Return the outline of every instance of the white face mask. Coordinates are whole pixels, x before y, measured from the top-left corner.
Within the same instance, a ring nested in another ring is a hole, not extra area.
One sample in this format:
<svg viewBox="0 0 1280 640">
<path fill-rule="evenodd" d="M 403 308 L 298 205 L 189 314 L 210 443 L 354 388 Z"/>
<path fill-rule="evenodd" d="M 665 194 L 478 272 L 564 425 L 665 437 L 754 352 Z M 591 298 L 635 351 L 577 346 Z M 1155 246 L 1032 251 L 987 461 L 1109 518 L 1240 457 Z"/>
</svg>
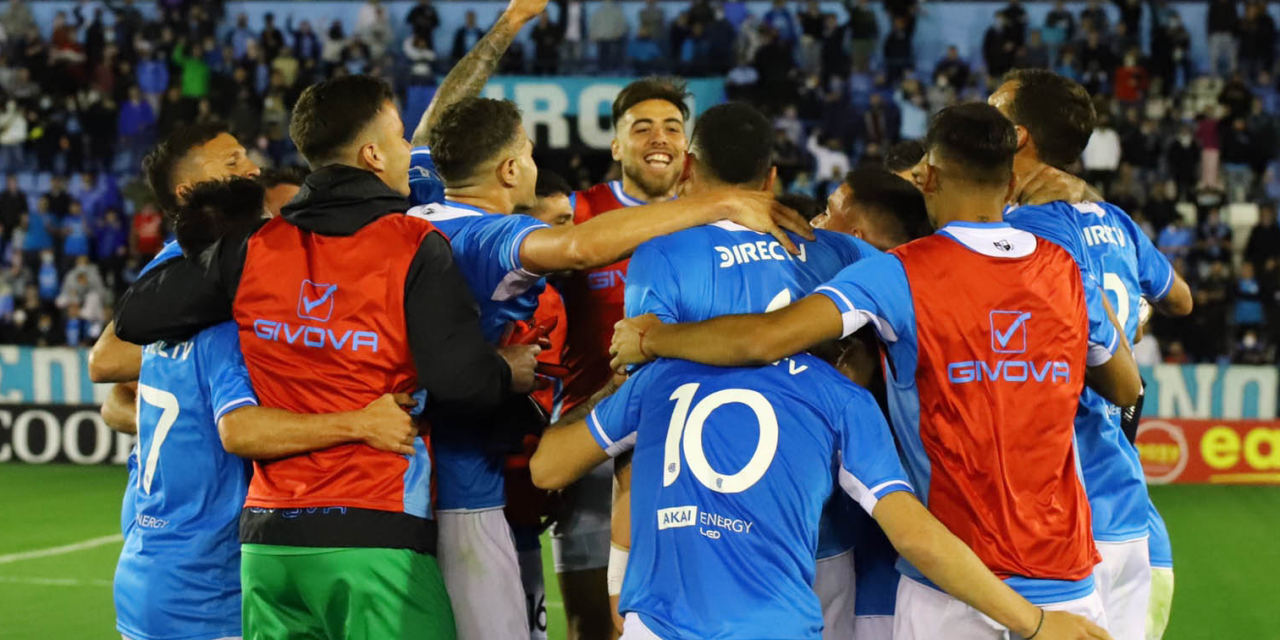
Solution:
<svg viewBox="0 0 1280 640">
<path fill-rule="evenodd" d="M 1183 145 L 1189 145 L 1192 140 L 1192 136 L 1188 134 L 1182 134 L 1178 136 L 1179 142 Z"/>
<path fill-rule="evenodd" d="M 1244 347 L 1250 349 L 1255 347 L 1257 343 L 1256 337 L 1252 334 L 1246 334 L 1243 338 L 1242 343 Z"/>
</svg>

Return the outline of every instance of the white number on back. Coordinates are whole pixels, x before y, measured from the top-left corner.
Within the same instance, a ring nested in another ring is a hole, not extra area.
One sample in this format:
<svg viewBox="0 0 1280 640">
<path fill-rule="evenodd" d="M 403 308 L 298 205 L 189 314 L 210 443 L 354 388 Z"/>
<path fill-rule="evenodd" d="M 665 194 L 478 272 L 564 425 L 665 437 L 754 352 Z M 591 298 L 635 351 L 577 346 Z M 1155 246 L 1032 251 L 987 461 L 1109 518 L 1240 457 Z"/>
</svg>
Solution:
<svg viewBox="0 0 1280 640">
<path fill-rule="evenodd" d="M 693 405 L 693 400 L 700 383 L 690 383 L 680 386 L 669 398 L 677 402 L 670 423 L 665 446 L 663 487 L 670 486 L 678 477 L 681 471 L 681 450 L 690 470 L 703 485 L 719 493 L 739 493 L 751 487 L 761 479 L 771 464 L 776 454 L 779 432 L 776 413 L 766 398 L 756 391 L 744 389 L 727 389 L 715 392 Z M 754 453 L 746 465 L 735 474 L 722 474 L 711 467 L 703 448 L 703 431 L 705 423 L 713 411 L 722 406 L 735 403 L 744 404 L 754 412 L 759 428 L 758 439 Z"/>
<path fill-rule="evenodd" d="M 1125 330 L 1130 312 L 1130 298 L 1125 283 L 1117 274 L 1110 272 L 1104 273 L 1103 286 L 1105 290 L 1114 293 L 1117 298 L 1117 304 L 1114 310 L 1122 330 Z"/>
<path fill-rule="evenodd" d="M 161 448 L 180 412 L 178 400 L 172 393 L 142 384 L 138 384 L 138 391 L 139 403 L 144 402 L 161 409 L 161 414 L 154 431 L 148 451 L 143 472 L 139 478 L 139 486 L 149 495 L 155 471 L 158 464 Z"/>
</svg>

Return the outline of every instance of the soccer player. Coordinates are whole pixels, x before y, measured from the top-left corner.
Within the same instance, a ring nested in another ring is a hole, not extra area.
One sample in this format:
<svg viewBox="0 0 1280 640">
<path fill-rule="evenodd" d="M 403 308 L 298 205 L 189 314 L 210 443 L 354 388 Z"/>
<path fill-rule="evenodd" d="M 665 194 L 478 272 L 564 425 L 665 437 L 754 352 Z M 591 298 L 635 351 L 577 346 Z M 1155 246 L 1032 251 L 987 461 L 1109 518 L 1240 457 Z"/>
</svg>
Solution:
<svg viewBox="0 0 1280 640">
<path fill-rule="evenodd" d="M 1169 621 L 1174 588 L 1173 557 L 1168 531 L 1163 519 L 1153 504 L 1149 504 L 1149 539 L 1150 561 L 1152 569 L 1151 592 L 1145 638 L 1149 640 L 1160 640 L 1163 636 Z"/>
<path fill-rule="evenodd" d="M 665 322 L 690 322 L 735 312 L 762 312 L 778 308 L 808 293 L 853 262 L 878 253 L 872 246 L 849 235 L 818 231 L 813 242 L 801 242 L 802 253 L 794 258 L 784 258 L 779 245 L 758 233 L 735 224 L 721 222 L 657 238 L 641 246 L 631 258 L 630 279 L 626 288 L 626 312 L 629 317 L 653 312 Z M 684 199 L 693 199 L 708 191 L 730 187 L 744 191 L 771 192 L 775 175 L 771 154 L 771 124 L 757 109 L 738 102 L 715 106 L 702 114 L 691 140 L 681 192 Z M 824 509 L 818 544 L 814 587 L 822 606 L 825 638 L 852 637 L 854 620 L 853 509 L 847 498 L 836 492 Z M 881 210 L 912 203 L 923 217 L 923 200 L 911 185 L 883 171 L 863 170 L 879 179 L 892 179 L 880 190 L 868 192 L 854 207 Z M 613 552 L 610 559 L 610 596 L 620 593 L 621 584 L 617 580 L 624 555 Z M 621 551 L 629 541 L 625 531 L 613 531 L 613 546 Z M 626 500 L 616 499 L 614 522 L 625 518 L 615 511 L 629 508 Z"/>
<path fill-rule="evenodd" d="M 311 86 L 297 102 L 290 134 L 313 170 L 302 193 L 276 218 L 249 235 L 228 237 L 203 252 L 198 261 L 172 260 L 136 283 L 117 305 L 117 327 L 123 339 L 145 342 L 181 336 L 195 328 L 234 317 L 251 377 L 263 405 L 300 411 L 345 410 L 381 391 L 409 392 L 425 387 L 428 416 L 455 424 L 494 409 L 531 385 L 537 347 L 515 347 L 497 351 L 484 340 L 473 301 L 444 237 L 426 221 L 398 214 L 407 209 L 409 149 L 388 85 L 369 76 L 348 76 Z M 429 443 L 425 435 L 414 440 L 414 456 L 382 453 L 363 445 L 344 445 L 300 456 L 257 462 L 242 520 L 245 631 L 271 637 L 303 632 L 333 638 L 336 624 L 356 635 L 391 638 L 416 636 L 455 637 L 452 613 L 434 557 L 436 524 L 432 517 Z M 332 593 L 338 583 L 344 596 L 313 606 L 303 603 L 318 593 Z"/>
<path fill-rule="evenodd" d="M 1103 305 L 1100 290 L 1086 285 L 1075 262 L 1063 249 L 1000 223 L 1003 206 L 1016 187 L 1011 171 L 1017 141 L 1012 125 L 991 106 L 970 104 L 943 109 L 931 125 L 922 186 L 930 218 L 940 231 L 881 256 L 856 263 L 810 297 L 763 316 L 728 316 L 690 325 L 666 325 L 649 316 L 621 321 L 614 342 L 617 367 L 659 357 L 679 357 L 714 365 L 761 364 L 872 325 L 885 346 L 892 420 L 910 472 L 932 512 L 1013 587 L 1038 605 L 1105 620 L 1091 574 L 1098 557 L 1090 535 L 1089 513 L 1072 450 L 1072 419 L 1085 378 L 1117 405 L 1135 402 L 1141 385 L 1129 349 L 1111 323 L 1095 320 L 1104 313 L 1086 313 Z M 916 568 L 904 563 L 895 616 L 895 638 L 995 638 L 1002 631 L 930 587 Z"/>
<path fill-rule="evenodd" d="M 578 225 L 551 227 L 527 215 L 509 215 L 516 209 L 537 206 L 535 189 L 537 170 L 518 109 L 509 101 L 470 97 L 446 108 L 428 137 L 434 163 L 445 184 L 446 203 L 414 208 L 408 213 L 430 221 L 449 237 L 457 262 L 481 308 L 481 323 L 490 342 L 499 343 L 515 323 L 532 319 L 547 274 L 596 267 L 625 257 L 640 243 L 665 233 L 726 218 L 783 236 L 771 217 L 797 231 L 807 228 L 803 220 L 774 203 L 767 193 L 753 198 L 725 192 L 609 213 Z M 514 420 L 499 427 L 511 431 L 505 444 L 491 434 L 480 435 L 461 429 L 437 429 L 435 467 L 438 482 L 437 517 L 440 527 L 440 561 L 462 640 L 528 637 L 518 561 L 511 533 L 502 512 L 506 497 L 503 485 L 505 454 L 520 452 L 524 436 L 541 428 L 540 424 L 521 429 Z"/>
<path fill-rule="evenodd" d="M 308 172 L 304 169 L 299 167 L 288 167 L 281 169 L 269 169 L 261 174 L 258 179 L 265 189 L 265 204 L 268 214 L 272 217 L 279 216 L 284 206 L 294 198 L 300 191 Z"/>
<path fill-rule="evenodd" d="M 263 457 L 294 455 L 330 443 L 362 442 L 389 451 L 405 453 L 417 429 L 392 396 L 386 394 L 362 410 L 343 414 L 303 415 L 259 407 L 242 358 L 235 326 L 227 322 L 200 332 L 191 341 L 149 344 L 143 352 L 138 390 L 138 446 L 130 460 L 133 474 L 123 509 L 125 543 L 116 569 L 114 589 L 118 630 L 125 638 L 160 640 L 208 640 L 241 636 L 239 515 L 247 491 L 248 469 L 237 453 Z M 238 177 L 233 183 L 204 182 L 183 193 L 185 204 L 171 214 L 181 246 L 191 250 L 233 228 L 253 225 L 262 214 L 263 188 L 250 180 Z M 149 267 L 171 258 L 175 245 L 168 245 Z"/>
<path fill-rule="evenodd" d="M 1124 432 L 1121 409 L 1092 390 L 1084 390 L 1076 418 L 1077 450 L 1092 511 L 1094 538 L 1103 559 L 1095 574 L 1112 634 L 1122 640 L 1144 640 L 1147 625 L 1152 571 L 1149 556 L 1149 498 L 1138 452 Z M 1144 298 L 1171 315 L 1184 315 L 1192 310 L 1191 291 L 1166 258 L 1125 212 L 1105 202 L 1057 203 L 1018 207 L 1005 213 L 1009 224 L 1065 246 L 1078 234 L 1083 234 L 1085 253 L 1080 261 L 1082 270 L 1093 268 L 1108 295 L 1126 339 L 1134 342 L 1140 322 L 1138 311 Z M 1041 163 L 1061 169 L 1078 158 L 1093 131 L 1094 109 L 1087 90 L 1068 78 L 1044 70 L 1021 70 L 1010 75 L 989 101 L 1016 125 L 1020 143 L 1014 172 L 1028 174 Z"/>
</svg>

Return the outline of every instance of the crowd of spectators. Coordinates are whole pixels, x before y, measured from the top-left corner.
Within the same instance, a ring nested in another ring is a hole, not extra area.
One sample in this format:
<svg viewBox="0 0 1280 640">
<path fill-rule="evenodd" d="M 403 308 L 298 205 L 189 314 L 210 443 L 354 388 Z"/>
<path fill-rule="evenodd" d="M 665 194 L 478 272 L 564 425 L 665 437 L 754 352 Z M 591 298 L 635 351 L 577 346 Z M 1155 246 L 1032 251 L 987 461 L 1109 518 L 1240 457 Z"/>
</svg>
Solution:
<svg viewBox="0 0 1280 640">
<path fill-rule="evenodd" d="M 841 5 L 775 0 L 756 15 L 741 2 L 650 0 L 631 19 L 616 0 L 557 0 L 500 62 L 500 74 L 674 74 L 724 77 L 728 98 L 754 102 L 775 120 L 775 159 L 785 188 L 824 199 L 853 165 L 880 160 L 896 142 L 922 138 L 931 114 L 955 101 L 984 100 L 1004 73 L 1014 68 L 1045 67 L 1078 80 L 1094 94 L 1100 122 L 1076 170 L 1134 217 L 1191 282 L 1198 308 L 1189 320 L 1156 322 L 1154 339 L 1141 349 L 1147 362 L 1273 362 L 1280 337 L 1280 236 L 1274 202 L 1280 198 L 1280 176 L 1275 163 L 1280 131 L 1280 92 L 1276 80 L 1276 25 L 1263 4 L 1211 0 L 1205 25 L 1188 25 L 1166 0 L 1092 0 L 1078 13 L 1058 1 L 1038 25 L 1018 0 L 995 11 L 978 52 L 951 45 L 938 61 L 916 56 L 917 19 L 931 8 L 914 0 L 883 0 L 883 21 L 868 0 L 844 0 Z M 0 342 L 55 345 L 91 343 L 109 316 L 111 302 L 166 239 L 164 221 L 136 176 L 141 157 L 153 142 L 180 124 L 213 118 L 225 119 L 259 164 L 268 168 L 298 162 L 287 133 L 291 107 L 307 84 L 339 74 L 369 73 L 385 77 L 405 96 L 434 85 L 483 35 L 493 17 L 468 11 L 463 25 L 446 34 L 433 1 L 420 0 L 394 25 L 385 3 L 363 2 L 354 24 L 320 21 L 303 10 L 250 25 L 246 15 L 225 15 L 221 1 L 161 0 L 152 20 L 131 0 L 86 1 L 40 25 L 25 2 L 10 0 L 0 12 L 0 170 L 8 176 L 0 200 Z M 1229 211 L 1237 202 L 1261 203 L 1243 255 L 1236 251 Z M 583 148 L 561 170 L 576 185 L 602 179 Z M 1192 60 L 1190 29 L 1205 29 L 1210 59 Z"/>
</svg>

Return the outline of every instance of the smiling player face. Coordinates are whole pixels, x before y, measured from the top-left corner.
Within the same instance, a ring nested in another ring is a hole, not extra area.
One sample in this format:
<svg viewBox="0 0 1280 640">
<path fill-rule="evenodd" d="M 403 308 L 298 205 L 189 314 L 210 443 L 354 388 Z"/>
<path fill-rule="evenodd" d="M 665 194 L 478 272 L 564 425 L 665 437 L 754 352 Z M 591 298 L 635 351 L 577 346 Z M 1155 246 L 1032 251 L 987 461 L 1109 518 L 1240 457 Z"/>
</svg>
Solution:
<svg viewBox="0 0 1280 640">
<path fill-rule="evenodd" d="M 625 181 L 638 190 L 648 199 L 659 199 L 671 196 L 682 171 L 687 144 L 684 120 L 680 110 L 673 104 L 665 100 L 652 99 L 638 103 L 629 109 L 618 122 L 612 149 L 613 159 L 621 163 Z"/>
<path fill-rule="evenodd" d="M 248 156 L 245 149 L 234 137 L 227 133 L 222 133 L 200 146 L 193 148 L 179 166 L 174 186 L 177 195 L 181 198 L 194 185 L 206 181 L 237 177 L 256 178 L 260 173 L 260 169 Z"/>
</svg>

